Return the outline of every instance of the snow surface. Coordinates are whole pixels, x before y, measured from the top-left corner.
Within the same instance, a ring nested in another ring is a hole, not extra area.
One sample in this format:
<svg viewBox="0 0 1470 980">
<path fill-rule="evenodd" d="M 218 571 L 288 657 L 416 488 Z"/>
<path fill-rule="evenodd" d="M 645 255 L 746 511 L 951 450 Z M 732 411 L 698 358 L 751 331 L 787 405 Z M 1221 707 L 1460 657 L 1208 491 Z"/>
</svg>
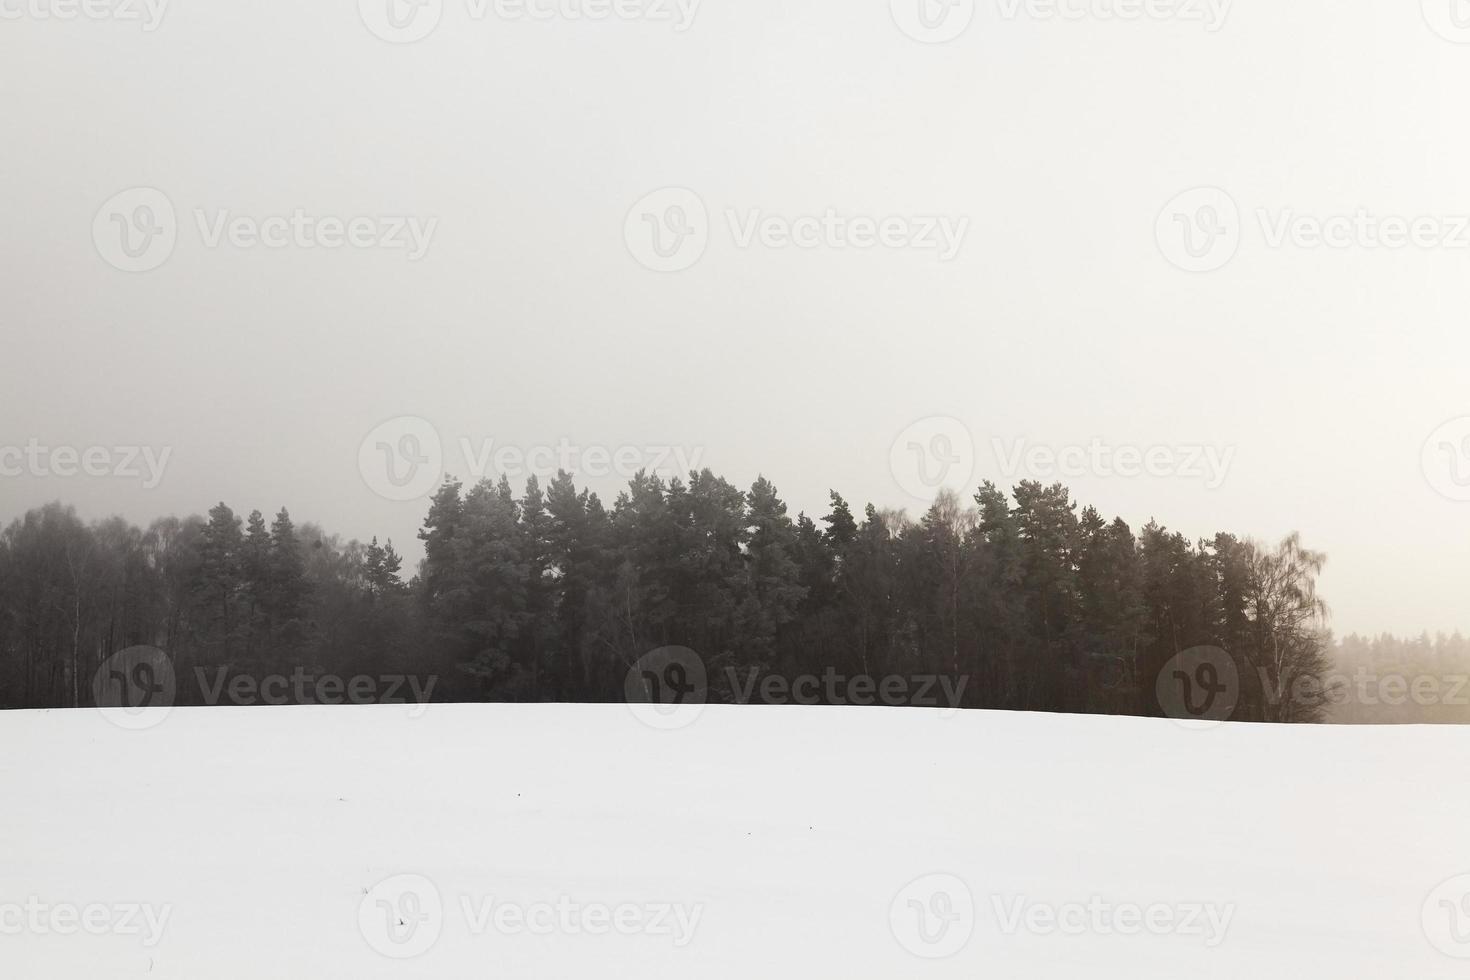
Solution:
<svg viewBox="0 0 1470 980">
<path fill-rule="evenodd" d="M 417 719 L 404 706 L 176 709 L 157 727 L 125 732 L 94 711 L 0 712 L 0 904 L 148 904 L 172 909 L 156 945 L 144 933 L 62 935 L 0 917 L 0 978 L 491 978 L 946 977 L 985 978 L 1464 978 L 1470 934 L 1435 932 L 1461 895 L 1441 884 L 1470 871 L 1470 728 L 1221 727 L 1192 731 L 1170 721 L 902 709 L 712 706 L 685 729 L 656 731 L 623 706 L 432 705 Z M 1231 909 L 1228 931 L 1212 946 L 1209 934 L 1002 929 L 1011 909 L 1087 902 Z M 660 927 L 632 934 L 486 928 L 473 914 L 486 899 L 525 910 L 540 903 L 699 909 L 692 935 Z M 952 917 L 942 943 L 928 945 L 903 923 L 917 906 Z M 385 943 L 391 909 L 416 920 Z M 955 880 L 974 903 L 973 928 L 960 911 Z M 952 890 L 935 905 L 934 883 Z"/>
</svg>

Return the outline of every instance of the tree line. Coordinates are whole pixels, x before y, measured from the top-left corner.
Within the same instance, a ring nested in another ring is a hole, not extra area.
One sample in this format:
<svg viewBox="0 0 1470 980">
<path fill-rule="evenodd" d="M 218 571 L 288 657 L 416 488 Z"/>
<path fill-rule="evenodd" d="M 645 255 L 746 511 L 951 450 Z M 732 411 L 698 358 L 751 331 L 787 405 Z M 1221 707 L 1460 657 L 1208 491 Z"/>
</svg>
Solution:
<svg viewBox="0 0 1470 980">
<path fill-rule="evenodd" d="M 222 502 L 202 517 L 166 517 L 140 529 L 117 517 L 88 524 L 60 503 L 30 511 L 0 534 L 0 706 L 88 706 L 95 672 L 117 651 L 142 644 L 164 650 L 179 678 L 178 703 L 208 703 L 198 679 L 205 667 L 253 676 L 304 670 L 345 676 L 393 672 L 436 677 L 436 700 L 613 702 L 624 698 L 629 671 L 651 650 L 674 646 L 694 651 L 708 670 L 710 701 L 742 701 L 738 678 L 827 674 L 868 678 L 959 677 L 960 707 L 1160 716 L 1158 680 L 1182 652 L 1203 646 L 1226 651 L 1234 667 L 1234 720 L 1308 722 L 1326 719 L 1330 693 L 1298 681 L 1329 674 L 1331 642 L 1315 583 L 1325 558 L 1292 537 L 1271 548 L 1225 533 L 1194 541 L 1153 521 L 1138 529 L 1077 504 L 1064 486 L 1023 481 L 1007 493 L 987 481 L 968 500 L 946 490 L 918 518 L 868 505 L 858 513 L 835 491 L 824 515 L 794 515 L 765 477 L 744 491 L 706 469 L 682 479 L 639 473 L 609 507 L 563 472 L 544 487 L 533 477 L 518 494 L 506 478 L 467 486 L 449 478 L 431 498 L 420 532 L 425 558 L 407 581 L 393 543 L 343 541 L 312 524 L 296 526 L 284 508 L 269 521 L 257 510 L 242 518 Z"/>
<path fill-rule="evenodd" d="M 1334 649 L 1335 684 L 1341 691 L 1330 713 L 1333 721 L 1352 724 L 1470 724 L 1470 642 L 1461 633 L 1430 635 L 1426 632 L 1410 640 L 1383 634 L 1372 637 L 1348 635 Z"/>
</svg>

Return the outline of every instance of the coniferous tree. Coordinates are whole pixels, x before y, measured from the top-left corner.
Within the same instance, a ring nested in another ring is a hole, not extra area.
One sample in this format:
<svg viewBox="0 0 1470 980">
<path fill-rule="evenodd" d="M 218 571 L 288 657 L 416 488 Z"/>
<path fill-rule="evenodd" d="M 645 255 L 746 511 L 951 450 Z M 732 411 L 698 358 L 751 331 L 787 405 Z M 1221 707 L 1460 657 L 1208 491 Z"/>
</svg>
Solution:
<svg viewBox="0 0 1470 980">
<path fill-rule="evenodd" d="M 243 621 L 248 632 L 253 635 L 262 625 L 268 625 L 268 611 L 271 605 L 271 536 L 260 510 L 253 510 L 248 517 L 241 552 L 241 569 L 244 587 L 244 602 Z"/>
<path fill-rule="evenodd" d="M 382 547 L 375 535 L 364 552 L 364 576 L 370 597 L 375 601 L 398 593 L 404 588 L 400 577 L 402 560 L 393 547 L 391 539 Z"/>
<path fill-rule="evenodd" d="M 274 627 L 287 633 L 292 640 L 299 638 L 301 622 L 309 594 L 309 585 L 306 579 L 304 558 L 294 525 L 287 510 L 283 507 L 272 522 L 270 533 L 268 610 Z"/>
<path fill-rule="evenodd" d="M 787 514 L 787 507 L 769 481 L 761 476 L 747 494 L 746 541 L 744 562 L 748 584 L 737 623 L 744 660 L 767 665 L 775 660 L 778 644 L 795 618 L 807 591 L 800 581 L 800 568 L 797 561 L 799 546 L 796 527 Z"/>
<path fill-rule="evenodd" d="M 221 502 L 209 511 L 208 521 L 202 530 L 199 548 L 199 565 L 193 586 L 200 603 L 201 622 L 206 637 L 218 644 L 226 655 L 230 651 L 238 624 L 238 601 L 243 584 L 241 521 L 230 507 Z"/>
</svg>

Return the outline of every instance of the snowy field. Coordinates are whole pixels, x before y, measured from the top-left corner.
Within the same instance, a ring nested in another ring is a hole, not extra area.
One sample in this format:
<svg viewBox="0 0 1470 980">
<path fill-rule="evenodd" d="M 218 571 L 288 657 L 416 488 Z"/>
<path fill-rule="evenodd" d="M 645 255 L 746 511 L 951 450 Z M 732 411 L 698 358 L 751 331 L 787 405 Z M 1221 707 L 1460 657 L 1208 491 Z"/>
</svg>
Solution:
<svg viewBox="0 0 1470 980">
<path fill-rule="evenodd" d="M 655 730 L 623 706 L 431 706 L 416 719 L 405 706 L 176 709 L 157 727 L 127 732 L 92 711 L 0 714 L 0 978 L 437 978 L 1094 978 L 1464 978 L 1470 961 L 1470 850 L 1470 728 L 1184 728 L 1170 721 L 881 709 L 710 707 L 685 729 Z"/>
</svg>

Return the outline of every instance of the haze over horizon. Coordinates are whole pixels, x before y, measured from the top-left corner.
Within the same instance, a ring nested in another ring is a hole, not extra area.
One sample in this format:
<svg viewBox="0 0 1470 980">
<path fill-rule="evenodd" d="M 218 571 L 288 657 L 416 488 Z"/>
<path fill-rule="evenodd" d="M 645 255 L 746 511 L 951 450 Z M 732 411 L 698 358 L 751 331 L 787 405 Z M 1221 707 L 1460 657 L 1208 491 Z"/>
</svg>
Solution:
<svg viewBox="0 0 1470 980">
<path fill-rule="evenodd" d="M 8 83 L 0 120 L 17 149 L 0 160 L 11 198 L 0 255 L 10 275 L 0 308 L 9 371 L 0 402 L 0 448 L 51 447 L 169 450 L 160 483 L 123 475 L 62 477 L 30 468 L 0 478 L 0 521 L 57 498 L 90 518 L 201 514 L 221 499 L 240 513 L 281 508 L 346 538 L 390 537 L 413 565 L 427 501 L 366 473 L 383 443 L 405 460 L 439 438 L 436 466 L 465 479 L 499 447 L 591 450 L 647 466 L 693 461 L 745 488 L 764 473 L 795 512 L 826 514 L 828 491 L 919 516 L 936 485 L 1063 481 L 1079 502 L 1139 528 L 1152 519 L 1193 539 L 1224 531 L 1272 543 L 1293 530 L 1330 558 L 1320 583 L 1337 635 L 1470 631 L 1462 605 L 1470 543 L 1467 303 L 1470 195 L 1460 174 L 1470 141 L 1452 104 L 1470 81 L 1470 49 L 1418 5 L 1349 11 L 1325 2 L 1220 5 L 1221 21 L 1046 17 L 1037 5 L 980 4 L 958 36 L 938 44 L 884 3 L 644 4 L 646 18 L 513 17 L 502 7 L 448 3 L 422 39 L 387 38 L 367 0 L 305 8 L 279 1 L 237 9 L 165 4 L 154 30 L 122 20 L 7 18 L 0 42 Z M 624 479 L 575 475 L 611 504 Z"/>
</svg>

